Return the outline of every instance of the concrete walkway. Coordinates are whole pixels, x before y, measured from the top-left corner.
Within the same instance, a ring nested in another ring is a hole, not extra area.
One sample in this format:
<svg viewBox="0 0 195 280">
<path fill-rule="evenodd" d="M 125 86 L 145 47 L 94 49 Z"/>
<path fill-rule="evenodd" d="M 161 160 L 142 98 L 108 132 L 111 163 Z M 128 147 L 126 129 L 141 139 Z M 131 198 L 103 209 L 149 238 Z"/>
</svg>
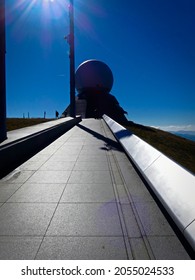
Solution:
<svg viewBox="0 0 195 280">
<path fill-rule="evenodd" d="M 70 117 L 65 117 L 67 118 L 62 118 L 46 122 L 31 126 L 13 130 L 7 132 L 7 136 L 8 138 L 4 141 L 0 143 L 0 147 L 21 139 L 22 138 L 27 137 L 33 134 L 44 130 L 60 124 L 65 123 L 63 122 L 73 119 Z"/>
<path fill-rule="evenodd" d="M 161 212 L 142 181 L 106 125 L 103 120 L 85 119 L 51 144 L 0 181 L 0 259 L 189 259 L 188 255 Z"/>
</svg>

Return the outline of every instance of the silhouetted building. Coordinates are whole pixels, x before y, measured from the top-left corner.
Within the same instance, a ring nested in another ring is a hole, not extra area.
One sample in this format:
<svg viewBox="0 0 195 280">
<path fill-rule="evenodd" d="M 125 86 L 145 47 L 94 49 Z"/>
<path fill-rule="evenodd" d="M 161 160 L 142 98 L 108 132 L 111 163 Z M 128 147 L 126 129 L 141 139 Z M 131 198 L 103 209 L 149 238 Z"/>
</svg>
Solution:
<svg viewBox="0 0 195 280">
<path fill-rule="evenodd" d="M 90 60 L 83 62 L 77 69 L 75 75 L 76 87 L 78 94 L 75 99 L 76 109 L 76 115 L 80 115 L 84 118 L 101 118 L 103 114 L 106 114 L 118 122 L 123 124 L 127 122 L 125 115 L 127 112 L 123 110 L 116 98 L 111 94 L 109 93 L 112 87 L 113 83 L 113 76 L 111 71 L 109 67 L 104 63 L 100 61 L 96 60 Z M 68 115 L 70 111 L 69 105 L 64 112 L 63 114 L 64 116 L 66 111 Z"/>
</svg>

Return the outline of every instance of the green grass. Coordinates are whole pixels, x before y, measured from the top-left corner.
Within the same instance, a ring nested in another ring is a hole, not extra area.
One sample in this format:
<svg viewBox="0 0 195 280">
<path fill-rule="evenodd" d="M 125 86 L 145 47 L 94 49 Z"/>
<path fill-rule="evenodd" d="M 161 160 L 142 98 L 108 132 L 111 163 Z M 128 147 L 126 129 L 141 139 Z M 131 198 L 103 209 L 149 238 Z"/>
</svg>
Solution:
<svg viewBox="0 0 195 280">
<path fill-rule="evenodd" d="M 185 139 L 183 138 L 161 130 L 145 126 L 129 121 L 126 127 L 128 129 L 134 133 L 136 135 L 157 149 L 176 162 L 193 173 L 195 173 L 195 142 L 190 140 Z"/>
<path fill-rule="evenodd" d="M 9 131 L 17 129 L 34 125 L 50 121 L 53 119 L 36 118 L 31 118 L 27 119 L 23 118 L 8 118 L 7 117 L 6 122 L 7 131 Z"/>
</svg>

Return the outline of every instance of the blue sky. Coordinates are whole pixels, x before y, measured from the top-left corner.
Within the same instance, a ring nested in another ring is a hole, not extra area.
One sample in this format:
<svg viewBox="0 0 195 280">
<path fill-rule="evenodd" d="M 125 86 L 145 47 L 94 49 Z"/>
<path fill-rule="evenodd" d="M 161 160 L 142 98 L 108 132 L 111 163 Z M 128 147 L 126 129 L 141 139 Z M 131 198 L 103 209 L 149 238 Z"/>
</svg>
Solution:
<svg viewBox="0 0 195 280">
<path fill-rule="evenodd" d="M 172 130 L 195 130 L 195 0 L 74 0 L 75 4 L 75 59 L 76 67 L 85 60 L 94 58 L 104 61 L 112 70 L 114 77 L 114 83 L 111 93 L 116 96 L 120 104 L 128 113 L 128 119 L 135 122 L 167 129 L 172 125 Z M 6 30 L 7 52 L 6 56 L 7 78 L 7 117 L 21 117 L 29 113 L 31 117 L 43 117 L 43 112 L 47 111 L 47 117 L 54 117 L 55 109 L 61 113 L 69 103 L 69 47 L 63 37 L 69 33 L 68 0 L 6 0 L 7 26 Z"/>
</svg>

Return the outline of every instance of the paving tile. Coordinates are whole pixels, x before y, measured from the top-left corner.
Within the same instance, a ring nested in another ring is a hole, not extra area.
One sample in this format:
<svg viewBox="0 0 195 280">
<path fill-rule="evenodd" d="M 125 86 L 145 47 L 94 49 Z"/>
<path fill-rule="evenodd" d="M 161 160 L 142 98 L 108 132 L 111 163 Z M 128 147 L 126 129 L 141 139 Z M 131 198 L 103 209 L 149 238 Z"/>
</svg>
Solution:
<svg viewBox="0 0 195 280">
<path fill-rule="evenodd" d="M 89 156 L 87 155 L 92 156 L 94 155 L 95 157 L 97 154 L 100 155 L 106 156 L 106 151 L 104 149 L 98 148 L 99 149 L 92 148 L 94 149 L 85 149 L 81 150 L 80 154 L 79 155 L 80 157 L 85 156 Z"/>
<path fill-rule="evenodd" d="M 136 185 L 142 183 L 142 182 L 139 176 L 135 170 L 132 166 L 128 164 L 128 160 L 126 158 L 126 161 L 119 161 L 118 164 L 125 180 L 127 184 L 132 185 Z"/>
<path fill-rule="evenodd" d="M 136 202 L 135 205 L 136 208 L 145 232 L 148 236 L 151 235 L 174 235 L 174 233 L 161 211 L 154 201 L 152 202 L 148 202 L 142 203 Z"/>
<path fill-rule="evenodd" d="M 0 186 L 0 202 L 4 202 L 13 195 L 13 193 L 23 184 L 13 184 L 1 183 Z"/>
<path fill-rule="evenodd" d="M 49 260 L 56 259 L 61 260 L 65 259 L 70 260 L 119 260 L 119 259 L 123 260 L 127 259 L 127 256 L 125 248 L 124 241 L 122 237 L 107 237 L 45 237 L 37 256 L 37 259 L 51 259 Z"/>
<path fill-rule="evenodd" d="M 115 201 L 115 197 L 112 184 L 67 184 L 60 202 L 111 202 Z"/>
<path fill-rule="evenodd" d="M 91 142 L 88 143 L 83 145 L 82 147 L 82 151 L 92 151 L 92 153 L 95 149 L 97 151 L 101 150 L 106 151 L 105 148 L 107 147 L 105 143 L 104 144 L 100 143 L 89 143 Z"/>
<path fill-rule="evenodd" d="M 127 187 L 129 193 L 133 202 L 147 202 L 145 201 L 152 202 L 154 200 L 152 196 L 147 189 L 147 188 L 141 181 L 141 183 L 129 185 Z"/>
<path fill-rule="evenodd" d="M 123 183 L 123 179 L 120 172 L 117 170 L 113 171 L 112 172 L 112 177 L 114 181 L 114 183 L 118 185 L 122 185 Z"/>
<path fill-rule="evenodd" d="M 109 161 L 112 171 L 114 171 L 114 172 L 119 170 L 118 165 L 117 167 L 116 161 L 113 154 L 112 155 L 112 151 L 111 154 L 109 156 Z"/>
<path fill-rule="evenodd" d="M 65 184 L 34 184 L 26 182 L 10 199 L 6 202 L 58 202 L 60 198 L 65 187 Z"/>
<path fill-rule="evenodd" d="M 75 162 L 73 161 L 67 162 L 69 161 L 56 161 L 54 162 L 53 160 L 49 160 L 43 164 L 40 169 L 40 170 L 53 171 L 71 171 L 73 168 L 75 164 Z"/>
<path fill-rule="evenodd" d="M 71 147 L 73 146 L 68 147 L 66 146 L 61 148 L 55 153 L 55 156 L 65 155 L 63 156 L 71 155 L 78 155 L 80 153 L 81 149 L 81 147 L 77 148 L 77 145 L 76 148 Z"/>
<path fill-rule="evenodd" d="M 33 174 L 33 176 L 27 181 L 30 183 L 52 183 L 56 184 L 61 183 L 66 183 L 70 175 L 71 171 L 38 171 Z"/>
<path fill-rule="evenodd" d="M 139 185 L 128 186 L 127 188 L 130 195 L 131 196 L 131 200 L 134 202 L 146 202 L 144 201 L 152 202 L 154 199 L 153 198 L 147 189 L 146 186 L 145 186 L 141 184 L 137 184 Z"/>
<path fill-rule="evenodd" d="M 153 198 L 145 185 L 135 170 L 129 162 L 127 159 L 127 162 L 123 161 L 118 162 L 121 173 L 126 183 L 127 189 L 131 197 L 131 201 L 137 202 L 152 201 L 153 201 Z"/>
<path fill-rule="evenodd" d="M 74 168 L 75 171 L 84 171 L 88 170 L 87 171 L 91 170 L 100 171 L 104 171 L 109 170 L 109 167 L 107 161 L 102 161 L 104 162 L 99 161 L 95 162 L 83 161 L 78 160 L 75 165 Z"/>
<path fill-rule="evenodd" d="M 82 125 L 74 127 L 51 144 L 0 181 L 0 259 L 34 259 L 41 243 L 37 259 L 127 259 L 127 250 L 130 258 L 139 259 L 187 259 L 188 256 L 169 225 L 127 157 L 104 122 L 100 120 L 87 119 L 82 121 Z M 46 233 L 43 243 L 40 242 Z M 136 206 L 136 213 L 132 210 Z M 117 203 L 115 196 L 117 192 Z"/>
<path fill-rule="evenodd" d="M 132 201 L 137 202 L 142 202 L 147 201 L 149 202 L 154 200 L 147 188 L 143 182 L 135 171 L 136 170 L 128 170 L 128 168 L 123 167 L 121 170 L 122 173 L 126 183 L 127 189 L 131 197 Z"/>
<path fill-rule="evenodd" d="M 37 154 L 29 159 L 29 161 L 40 162 L 41 161 L 43 163 L 49 159 L 51 157 L 47 155 L 42 155 L 39 153 L 37 153 Z"/>
<path fill-rule="evenodd" d="M 98 183 L 100 184 L 105 183 L 103 184 L 111 183 L 111 179 L 109 171 L 72 171 L 71 175 L 69 179 L 68 183 Z"/>
<path fill-rule="evenodd" d="M 92 155 L 88 154 L 90 155 L 83 155 L 81 156 L 79 155 L 77 160 L 80 161 L 84 161 L 95 162 L 99 161 L 101 162 L 106 161 L 107 163 L 107 159 L 106 155 Z"/>
<path fill-rule="evenodd" d="M 75 143 L 71 145 L 71 141 L 67 147 L 67 142 L 65 142 L 64 145 L 63 145 L 59 148 L 57 152 L 61 150 L 65 152 L 68 151 L 74 152 L 78 152 L 82 150 L 82 146 L 79 142 L 76 146 Z"/>
<path fill-rule="evenodd" d="M 117 183 L 116 188 L 116 189 L 118 196 L 118 197 L 120 204 L 129 204 L 131 200 L 130 200 L 124 187 L 124 185 L 118 185 Z"/>
<path fill-rule="evenodd" d="M 63 142 L 61 137 L 59 138 L 50 144 L 46 149 L 49 148 L 47 149 L 52 149 L 56 151 L 57 150 L 64 145 L 65 140 L 63 140 Z"/>
<path fill-rule="evenodd" d="M 74 145 L 75 144 L 76 145 L 84 143 L 85 139 L 85 137 L 79 137 L 71 136 L 71 138 L 66 141 L 66 145 Z"/>
<path fill-rule="evenodd" d="M 128 237 L 141 237 L 141 233 L 136 219 L 135 215 L 131 206 L 131 204 L 122 204 L 121 207 L 125 223 L 127 232 L 128 233 Z"/>
<path fill-rule="evenodd" d="M 127 161 L 127 157 L 125 153 L 122 151 L 116 151 L 115 149 L 114 153 L 117 160 L 117 161 L 121 162 L 119 161 L 125 161 L 126 162 Z"/>
<path fill-rule="evenodd" d="M 153 251 L 155 258 L 159 260 L 183 260 L 190 259 L 189 255 L 187 253 L 180 242 L 176 236 L 165 236 L 153 237 L 149 236 L 148 239 Z"/>
<path fill-rule="evenodd" d="M 115 203 L 99 203 L 77 204 L 70 204 L 59 204 L 48 230 L 46 235 L 51 235 L 82 236 L 111 236 L 122 235 L 122 234 L 117 208 Z"/>
<path fill-rule="evenodd" d="M 50 155 L 52 154 L 62 147 L 64 143 L 64 141 L 60 141 L 60 138 L 59 138 L 55 141 L 53 142 L 49 145 L 43 149 L 42 149 L 40 153 L 43 155 L 46 154 L 50 154 Z M 59 142 L 58 140 L 59 139 Z"/>
<path fill-rule="evenodd" d="M 7 176 L 0 180 L 1 183 L 25 183 L 23 182 L 27 181 L 27 179 L 31 177 L 34 172 L 35 171 L 30 171 L 20 170 L 20 168 L 18 168 L 16 169 L 7 175 Z"/>
<path fill-rule="evenodd" d="M 78 147 L 79 146 L 80 147 L 84 144 L 84 140 L 79 140 L 81 141 L 76 140 L 78 141 L 69 141 L 65 143 L 66 147 L 69 147 L 69 145 L 72 150 L 73 146 Z"/>
<path fill-rule="evenodd" d="M 44 235 L 45 232 L 56 207 L 56 204 L 49 204 L 43 203 L 45 204 L 17 203 L 5 203 L 0 209 L 0 235 Z"/>
<path fill-rule="evenodd" d="M 94 131 L 95 134 L 93 135 L 89 133 L 86 137 L 85 140 L 86 145 L 88 142 L 93 143 L 100 144 L 104 144 L 107 139 L 106 138 L 103 134 L 102 136 L 102 133 L 97 131 Z M 92 129 L 91 131 L 93 132 Z"/>
<path fill-rule="evenodd" d="M 39 155 L 42 155 L 40 156 L 44 155 L 49 157 L 55 153 L 57 149 L 55 147 L 51 147 L 49 146 L 39 152 Z"/>
<path fill-rule="evenodd" d="M 0 259 L 3 260 L 31 260 L 35 258 L 37 252 L 42 240 L 42 237 L 32 237 L 21 236 L 23 237 L 14 236 L 8 237 L 0 236 Z"/>
<path fill-rule="evenodd" d="M 75 162 L 77 160 L 78 156 L 77 154 L 71 155 L 73 154 L 65 154 L 61 153 L 63 154 L 58 153 L 57 155 L 55 154 L 51 157 L 48 159 L 51 161 L 59 161 L 57 162 L 61 161 L 70 162 Z"/>
<path fill-rule="evenodd" d="M 85 132 L 81 130 L 80 131 L 80 127 L 79 129 L 74 129 L 74 131 L 72 135 L 71 134 L 71 139 L 77 139 L 80 140 L 78 139 L 86 138 L 86 132 Z"/>
<path fill-rule="evenodd" d="M 20 164 L 20 169 L 23 170 L 28 170 L 26 171 L 30 170 L 34 171 L 39 169 L 41 167 L 44 162 L 45 161 L 36 161 L 28 160 L 28 161 L 21 165 Z"/>
<path fill-rule="evenodd" d="M 143 238 L 130 238 L 129 241 L 130 242 L 132 251 L 133 257 L 135 260 L 149 260 L 151 259 L 147 250 L 147 248 L 144 242 Z"/>
</svg>

